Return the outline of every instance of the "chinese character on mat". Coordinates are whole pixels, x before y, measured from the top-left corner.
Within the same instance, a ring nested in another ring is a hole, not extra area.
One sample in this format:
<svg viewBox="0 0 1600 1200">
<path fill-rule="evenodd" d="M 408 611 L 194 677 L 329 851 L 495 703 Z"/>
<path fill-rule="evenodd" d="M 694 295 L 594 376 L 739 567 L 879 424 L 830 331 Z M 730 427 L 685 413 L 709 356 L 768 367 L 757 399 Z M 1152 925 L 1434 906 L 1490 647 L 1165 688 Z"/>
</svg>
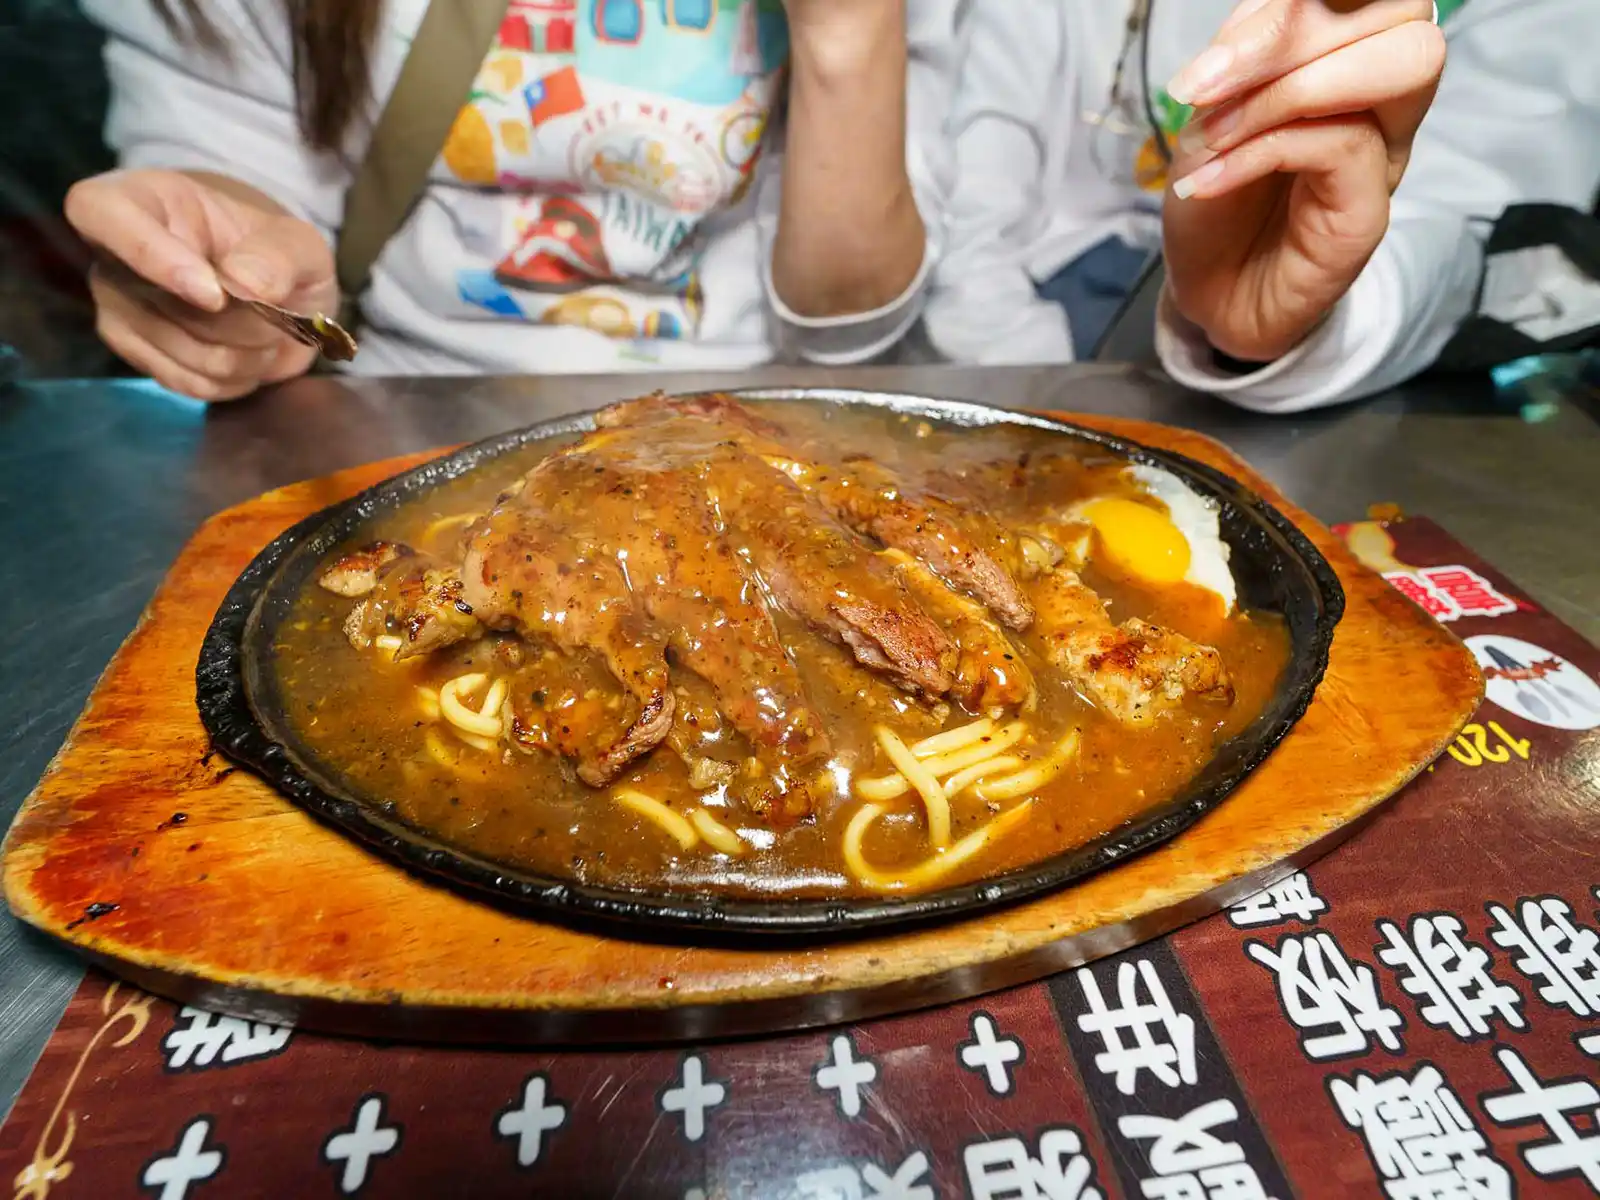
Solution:
<svg viewBox="0 0 1600 1200">
<path fill-rule="evenodd" d="M 1464 1200 L 1512 1200 L 1515 1189 L 1507 1169 L 1489 1152 L 1488 1143 L 1453 1090 L 1434 1065 L 1424 1064 L 1408 1076 L 1401 1071 L 1376 1077 L 1360 1070 L 1348 1079 L 1335 1076 L 1328 1083 L 1329 1092 L 1345 1124 L 1360 1134 L 1388 1195 L 1395 1200 L 1412 1200 L 1417 1197 L 1460 1197 Z"/>
<path fill-rule="evenodd" d="M 1069 1127 L 1047 1129 L 1040 1135 L 1036 1153 L 1031 1154 L 1023 1138 L 1011 1136 L 968 1144 L 962 1155 L 971 1200 L 1103 1200 L 1102 1193 L 1095 1184 L 1095 1171 L 1079 1132 Z"/>
<path fill-rule="evenodd" d="M 797 1178 L 797 1189 L 802 1200 L 935 1200 L 935 1194 L 927 1179 L 931 1164 L 926 1153 L 916 1150 L 892 1174 L 870 1162 L 861 1165 L 843 1164 L 809 1172 Z"/>
<path fill-rule="evenodd" d="M 1327 911 L 1327 904 L 1315 891 L 1308 876 L 1303 872 L 1295 873 L 1232 906 L 1227 913 L 1230 921 L 1235 927 L 1248 928 L 1281 924 L 1291 920 L 1306 924 L 1315 924 L 1320 913 Z"/>
<path fill-rule="evenodd" d="M 1094 1064 L 1102 1074 L 1114 1074 L 1117 1089 L 1124 1095 L 1134 1095 L 1139 1072 L 1146 1069 L 1169 1088 L 1196 1082 L 1193 1017 L 1177 1013 L 1153 965 L 1146 959 L 1119 964 L 1117 975 L 1117 1005 L 1108 1004 L 1091 969 L 1085 967 L 1074 972 L 1090 1010 L 1076 1018 L 1081 1031 L 1099 1035 L 1104 1049 L 1094 1056 Z"/>
<path fill-rule="evenodd" d="M 1556 896 L 1520 900 L 1515 914 L 1499 904 L 1491 904 L 1487 910 L 1494 925 L 1489 934 L 1492 942 L 1512 953 L 1512 965 L 1537 986 L 1538 997 L 1554 1007 L 1565 1008 L 1580 1018 L 1600 1015 L 1600 933 L 1574 922 L 1571 908 Z"/>
<path fill-rule="evenodd" d="M 1593 1190 L 1600 1192 L 1600 1119 L 1600 1090 L 1589 1080 L 1578 1077 L 1546 1081 L 1539 1077 L 1514 1049 L 1498 1047 L 1495 1055 L 1512 1085 L 1505 1091 L 1484 1094 L 1479 1098 L 1485 1112 L 1497 1124 L 1508 1127 L 1539 1125 L 1547 1136 L 1542 1141 L 1520 1143 L 1519 1151 L 1529 1169 L 1544 1180 L 1581 1176 Z M 1587 1129 L 1578 1128 L 1573 1119 L 1579 1115 L 1586 1119 Z"/>
<path fill-rule="evenodd" d="M 1321 1061 L 1367 1053 L 1374 1041 L 1393 1054 L 1403 1049 L 1399 1031 L 1405 1022 L 1401 1014 L 1383 1001 L 1373 967 L 1350 960 L 1334 936 L 1324 931 L 1284 936 L 1275 947 L 1254 940 L 1245 944 L 1247 956 L 1273 973 L 1284 1013 L 1301 1034 L 1302 1051 L 1311 1059 Z"/>
<path fill-rule="evenodd" d="M 292 1036 L 292 1027 L 219 1016 L 187 1005 L 178 1012 L 176 1024 L 163 1040 L 162 1046 L 166 1054 L 166 1069 L 171 1072 L 229 1065 L 274 1056 L 286 1048 Z"/>
<path fill-rule="evenodd" d="M 1493 617 L 1516 611 L 1519 606 L 1516 601 L 1498 592 L 1488 580 L 1469 568 L 1461 566 L 1446 566 L 1425 569 L 1419 572 L 1422 579 L 1438 594 L 1447 598 L 1460 615 Z"/>
<path fill-rule="evenodd" d="M 1404 990 L 1419 999 L 1420 1018 L 1431 1027 L 1448 1029 L 1460 1039 L 1470 1040 L 1487 1036 L 1496 1017 L 1518 1031 L 1527 1027 L 1520 1013 L 1521 998 L 1515 989 L 1491 975 L 1489 952 L 1462 937 L 1462 922 L 1452 914 L 1425 914 L 1413 916 L 1407 933 L 1392 921 L 1378 921 L 1378 930 L 1385 940 L 1378 949 L 1378 959 L 1394 970 Z"/>
<path fill-rule="evenodd" d="M 1178 1118 L 1133 1114 L 1118 1118 L 1118 1131 L 1131 1141 L 1150 1141 L 1147 1153 L 1151 1174 L 1141 1181 L 1141 1193 L 1151 1200 L 1269 1200 L 1253 1167 L 1245 1161 L 1245 1150 L 1235 1141 L 1226 1139 L 1212 1130 L 1238 1120 L 1238 1110 L 1231 1100 L 1219 1099 L 1204 1103 Z"/>
</svg>

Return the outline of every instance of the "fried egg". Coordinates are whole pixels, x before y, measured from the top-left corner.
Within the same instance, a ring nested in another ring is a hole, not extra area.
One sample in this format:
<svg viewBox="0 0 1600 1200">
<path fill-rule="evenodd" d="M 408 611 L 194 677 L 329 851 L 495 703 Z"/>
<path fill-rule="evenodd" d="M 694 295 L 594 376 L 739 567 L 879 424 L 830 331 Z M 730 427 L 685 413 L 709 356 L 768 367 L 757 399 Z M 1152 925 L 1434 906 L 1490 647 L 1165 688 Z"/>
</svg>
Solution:
<svg viewBox="0 0 1600 1200">
<path fill-rule="evenodd" d="M 1237 601 L 1235 582 L 1228 565 L 1230 549 L 1222 539 L 1216 503 L 1198 495 L 1169 470 L 1138 463 L 1125 468 L 1121 475 L 1159 505 L 1124 496 L 1109 496 L 1086 500 L 1075 506 L 1070 515 L 1087 522 L 1094 530 L 1094 553 L 1102 555 L 1121 572 L 1153 585 L 1169 585 L 1182 582 L 1210 591 L 1221 600 L 1225 614 L 1232 614 Z"/>
</svg>

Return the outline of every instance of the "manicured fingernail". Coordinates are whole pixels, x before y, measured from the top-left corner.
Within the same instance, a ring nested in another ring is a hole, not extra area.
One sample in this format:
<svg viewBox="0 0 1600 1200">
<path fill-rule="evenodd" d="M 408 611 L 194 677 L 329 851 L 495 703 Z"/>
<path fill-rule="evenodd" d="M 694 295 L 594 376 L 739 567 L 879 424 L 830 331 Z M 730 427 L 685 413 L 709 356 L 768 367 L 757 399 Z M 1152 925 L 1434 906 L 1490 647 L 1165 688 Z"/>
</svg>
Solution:
<svg viewBox="0 0 1600 1200">
<path fill-rule="evenodd" d="M 1240 103 L 1234 102 L 1192 120 L 1181 130 L 1178 139 L 1179 148 L 1188 154 L 1204 149 L 1219 149 L 1238 127 L 1243 116 Z"/>
<path fill-rule="evenodd" d="M 1175 197 L 1181 200 L 1189 199 L 1202 189 L 1220 180 L 1225 170 L 1225 160 L 1216 159 L 1203 165 L 1192 172 L 1176 180 L 1172 185 L 1172 190 Z"/>
<path fill-rule="evenodd" d="M 225 301 L 221 287 L 213 271 L 198 267 L 180 268 L 174 279 L 184 298 L 200 307 L 209 309 L 218 307 Z"/>
<path fill-rule="evenodd" d="M 1207 142 L 1207 132 L 1202 121 L 1198 119 L 1191 119 L 1178 133 L 1176 143 L 1179 150 L 1186 154 L 1193 154 L 1206 148 Z"/>
<path fill-rule="evenodd" d="M 1191 105 L 1201 103 L 1222 84 L 1235 58 L 1234 48 L 1226 45 L 1213 45 L 1204 51 L 1175 76 L 1166 89 L 1170 98 L 1180 103 Z"/>
</svg>

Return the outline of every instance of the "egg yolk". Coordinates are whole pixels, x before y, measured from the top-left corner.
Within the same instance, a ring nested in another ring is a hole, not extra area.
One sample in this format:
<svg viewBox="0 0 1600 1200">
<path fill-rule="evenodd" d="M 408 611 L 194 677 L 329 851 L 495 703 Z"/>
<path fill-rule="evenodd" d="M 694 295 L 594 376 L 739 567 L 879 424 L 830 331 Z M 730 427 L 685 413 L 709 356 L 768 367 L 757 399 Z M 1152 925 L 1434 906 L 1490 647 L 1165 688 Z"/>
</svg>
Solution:
<svg viewBox="0 0 1600 1200">
<path fill-rule="evenodd" d="M 1169 584 L 1184 581 L 1189 568 L 1191 555 L 1188 541 L 1169 517 L 1152 507 L 1122 498 L 1105 498 L 1087 504 L 1081 512 L 1095 530 L 1101 551 L 1115 565 L 1125 572 L 1150 583 Z"/>
</svg>

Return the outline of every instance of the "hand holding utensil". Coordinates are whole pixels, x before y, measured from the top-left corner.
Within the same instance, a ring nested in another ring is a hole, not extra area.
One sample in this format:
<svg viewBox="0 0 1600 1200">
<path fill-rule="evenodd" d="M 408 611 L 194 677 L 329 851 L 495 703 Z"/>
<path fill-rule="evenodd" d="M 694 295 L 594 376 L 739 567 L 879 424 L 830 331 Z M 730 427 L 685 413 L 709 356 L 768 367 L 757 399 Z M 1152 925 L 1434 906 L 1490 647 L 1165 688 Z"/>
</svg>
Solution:
<svg viewBox="0 0 1600 1200">
<path fill-rule="evenodd" d="M 336 311 L 339 295 L 332 252 L 321 232 L 246 185 L 224 177 L 165 170 L 115 171 L 80 182 L 67 197 L 67 219 L 98 253 L 90 278 L 100 337 L 121 358 L 169 389 L 206 401 L 230 400 L 307 372 L 321 354 L 347 361 L 355 344 L 338 324 L 319 314 Z"/>
<path fill-rule="evenodd" d="M 251 299 L 228 290 L 229 297 L 248 306 L 274 326 L 304 345 L 317 350 L 321 356 L 331 361 L 344 362 L 353 360 L 359 350 L 355 338 L 337 322 L 321 313 L 307 315 L 261 301 Z"/>
</svg>

